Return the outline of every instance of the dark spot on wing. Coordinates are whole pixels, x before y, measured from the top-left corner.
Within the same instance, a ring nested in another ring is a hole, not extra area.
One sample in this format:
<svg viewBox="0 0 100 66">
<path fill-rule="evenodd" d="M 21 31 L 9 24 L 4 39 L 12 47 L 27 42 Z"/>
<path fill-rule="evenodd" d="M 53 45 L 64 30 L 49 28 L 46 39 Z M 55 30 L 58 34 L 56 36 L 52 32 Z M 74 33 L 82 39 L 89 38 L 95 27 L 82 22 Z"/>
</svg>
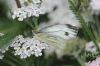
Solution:
<svg viewBox="0 0 100 66">
<path fill-rule="evenodd" d="M 66 33 L 64 34 L 68 36 L 69 35 L 68 32 L 64 32 Z"/>
<path fill-rule="evenodd" d="M 58 7 L 56 5 L 53 9 L 53 11 L 57 10 Z"/>
</svg>

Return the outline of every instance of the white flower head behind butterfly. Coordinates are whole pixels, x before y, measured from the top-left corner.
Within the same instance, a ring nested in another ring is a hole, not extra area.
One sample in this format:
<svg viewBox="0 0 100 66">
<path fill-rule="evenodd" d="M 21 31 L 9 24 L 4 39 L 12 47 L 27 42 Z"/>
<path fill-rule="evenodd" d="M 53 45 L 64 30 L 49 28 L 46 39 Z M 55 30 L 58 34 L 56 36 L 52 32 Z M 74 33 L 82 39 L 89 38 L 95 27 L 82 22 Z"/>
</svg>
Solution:
<svg viewBox="0 0 100 66">
<path fill-rule="evenodd" d="M 90 0 L 90 5 L 89 3 L 92 13 L 98 15 L 100 12 L 100 0 Z"/>
<path fill-rule="evenodd" d="M 51 25 L 58 24 L 70 24 L 74 26 L 80 27 L 80 25 L 79 21 L 75 16 L 75 14 L 71 11 L 70 6 L 70 2 L 69 4 L 68 0 L 44 0 L 41 4 L 41 8 L 44 9 L 45 12 L 48 13 L 48 17 L 49 19 L 48 23 L 46 22 L 45 24 L 45 22 L 41 24 L 40 23 L 40 28 L 43 28 Z"/>
</svg>

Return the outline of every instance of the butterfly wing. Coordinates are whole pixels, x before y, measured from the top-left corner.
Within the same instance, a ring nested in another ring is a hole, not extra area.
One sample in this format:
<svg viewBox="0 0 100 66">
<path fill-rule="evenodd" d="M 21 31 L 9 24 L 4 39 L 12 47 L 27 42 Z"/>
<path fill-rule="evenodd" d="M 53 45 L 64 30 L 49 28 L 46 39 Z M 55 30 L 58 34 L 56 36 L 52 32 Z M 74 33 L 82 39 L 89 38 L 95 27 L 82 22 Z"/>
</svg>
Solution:
<svg viewBox="0 0 100 66">
<path fill-rule="evenodd" d="M 78 28 L 74 26 L 68 24 L 64 25 L 60 25 L 62 24 L 58 25 L 55 25 L 47 27 L 41 29 L 40 32 L 46 33 L 51 35 L 60 37 L 66 39 L 75 38 L 77 34 L 78 30 Z"/>
</svg>

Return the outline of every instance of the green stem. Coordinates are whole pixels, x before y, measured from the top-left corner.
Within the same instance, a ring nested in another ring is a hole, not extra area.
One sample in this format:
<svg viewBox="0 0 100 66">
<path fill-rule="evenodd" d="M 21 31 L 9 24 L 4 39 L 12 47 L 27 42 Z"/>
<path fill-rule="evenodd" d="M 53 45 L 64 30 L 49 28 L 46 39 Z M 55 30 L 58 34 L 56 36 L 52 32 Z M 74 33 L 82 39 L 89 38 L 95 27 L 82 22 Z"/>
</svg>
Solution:
<svg viewBox="0 0 100 66">
<path fill-rule="evenodd" d="M 99 16 L 94 15 L 95 23 L 98 33 L 99 37 L 100 37 L 100 25 L 99 20 Z"/>
<path fill-rule="evenodd" d="M 30 20 L 28 19 L 24 21 L 32 28 L 33 30 L 34 28 L 34 27 Z"/>
<path fill-rule="evenodd" d="M 86 23 L 82 17 L 80 13 L 80 11 L 76 11 L 77 6 L 76 8 L 75 5 L 72 1 L 69 1 L 74 8 L 72 8 L 75 12 L 78 17 L 79 17 L 80 21 L 81 24 L 84 30 L 89 36 L 92 41 L 93 41 L 99 52 L 100 55 L 100 49 L 97 42 L 96 42 L 95 38 L 89 29 Z"/>
<path fill-rule="evenodd" d="M 87 26 L 87 25 L 83 18 L 82 17 L 78 11 L 77 13 L 78 17 L 80 18 L 80 22 L 82 26 L 86 32 L 89 36 L 92 41 L 93 41 L 99 52 L 100 55 L 100 49 L 97 42 L 96 43 L 95 36 L 94 38 L 91 32 Z"/>
<path fill-rule="evenodd" d="M 78 57 L 76 57 L 77 61 L 79 62 L 81 66 L 85 66 L 85 62 L 84 64 L 83 61 Z"/>
<path fill-rule="evenodd" d="M 35 29 L 34 29 L 37 33 L 38 31 L 38 18 L 34 18 L 31 20 L 35 23 L 34 24 Z"/>
<path fill-rule="evenodd" d="M 2 60 L 3 62 L 9 64 L 11 66 L 17 66 L 17 65 L 13 63 L 13 62 L 6 59 Z"/>
<path fill-rule="evenodd" d="M 79 63 L 81 66 L 85 66 L 85 61 L 84 61 L 79 57 L 79 53 L 82 51 L 80 50 L 74 53 L 73 54 L 73 55 Z"/>
</svg>

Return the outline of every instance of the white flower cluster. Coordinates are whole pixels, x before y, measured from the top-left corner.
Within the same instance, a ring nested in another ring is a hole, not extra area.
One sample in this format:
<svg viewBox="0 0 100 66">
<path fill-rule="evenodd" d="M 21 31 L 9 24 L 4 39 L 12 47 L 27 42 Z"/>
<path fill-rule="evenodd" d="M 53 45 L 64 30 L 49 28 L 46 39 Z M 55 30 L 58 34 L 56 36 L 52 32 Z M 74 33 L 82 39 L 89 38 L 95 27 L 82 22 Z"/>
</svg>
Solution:
<svg viewBox="0 0 100 66">
<path fill-rule="evenodd" d="M 19 20 L 17 21 L 22 21 L 27 18 L 34 16 L 37 17 L 41 14 L 44 14 L 43 10 L 42 10 L 38 4 L 33 4 L 31 3 L 30 5 L 21 7 L 22 8 L 19 8 L 13 12 L 12 18 L 14 19 L 17 18 Z"/>
<path fill-rule="evenodd" d="M 97 48 L 94 43 L 95 42 L 91 41 L 87 43 L 86 42 L 85 50 L 89 52 L 94 53 L 94 54 L 97 53 Z M 98 43 L 99 48 L 100 47 L 100 43 Z"/>
<path fill-rule="evenodd" d="M 89 42 L 88 42 L 85 47 L 85 50 L 89 52 L 95 53 L 97 49 L 93 41 Z"/>
<path fill-rule="evenodd" d="M 24 36 L 20 35 L 16 37 L 12 43 L 11 46 L 12 47 L 14 48 L 15 52 L 14 54 L 17 55 L 21 56 L 19 57 L 23 59 L 31 56 L 32 55 L 36 55 L 34 56 L 38 57 L 42 55 L 42 51 L 47 48 L 48 48 L 48 45 L 45 43 L 40 41 L 35 38 L 24 38 L 22 37 Z"/>
<path fill-rule="evenodd" d="M 93 41 L 89 42 L 88 42 L 85 47 L 85 50 L 89 52 L 93 52 L 92 53 L 96 52 L 96 48 L 93 42 Z"/>
<path fill-rule="evenodd" d="M 90 5 L 90 6 L 92 9 L 93 13 L 98 14 L 100 13 L 100 0 L 91 0 Z"/>
<path fill-rule="evenodd" d="M 46 22 L 44 22 L 39 25 L 41 29 L 42 28 L 52 25 L 59 24 L 69 24 L 75 26 L 80 27 L 80 25 L 79 21 L 75 16 L 75 15 L 71 10 L 69 6 L 71 5 L 69 4 L 68 0 L 46 0 L 41 3 L 41 7 L 44 11 L 48 13 L 48 15 L 49 21 L 45 23 Z"/>
</svg>

